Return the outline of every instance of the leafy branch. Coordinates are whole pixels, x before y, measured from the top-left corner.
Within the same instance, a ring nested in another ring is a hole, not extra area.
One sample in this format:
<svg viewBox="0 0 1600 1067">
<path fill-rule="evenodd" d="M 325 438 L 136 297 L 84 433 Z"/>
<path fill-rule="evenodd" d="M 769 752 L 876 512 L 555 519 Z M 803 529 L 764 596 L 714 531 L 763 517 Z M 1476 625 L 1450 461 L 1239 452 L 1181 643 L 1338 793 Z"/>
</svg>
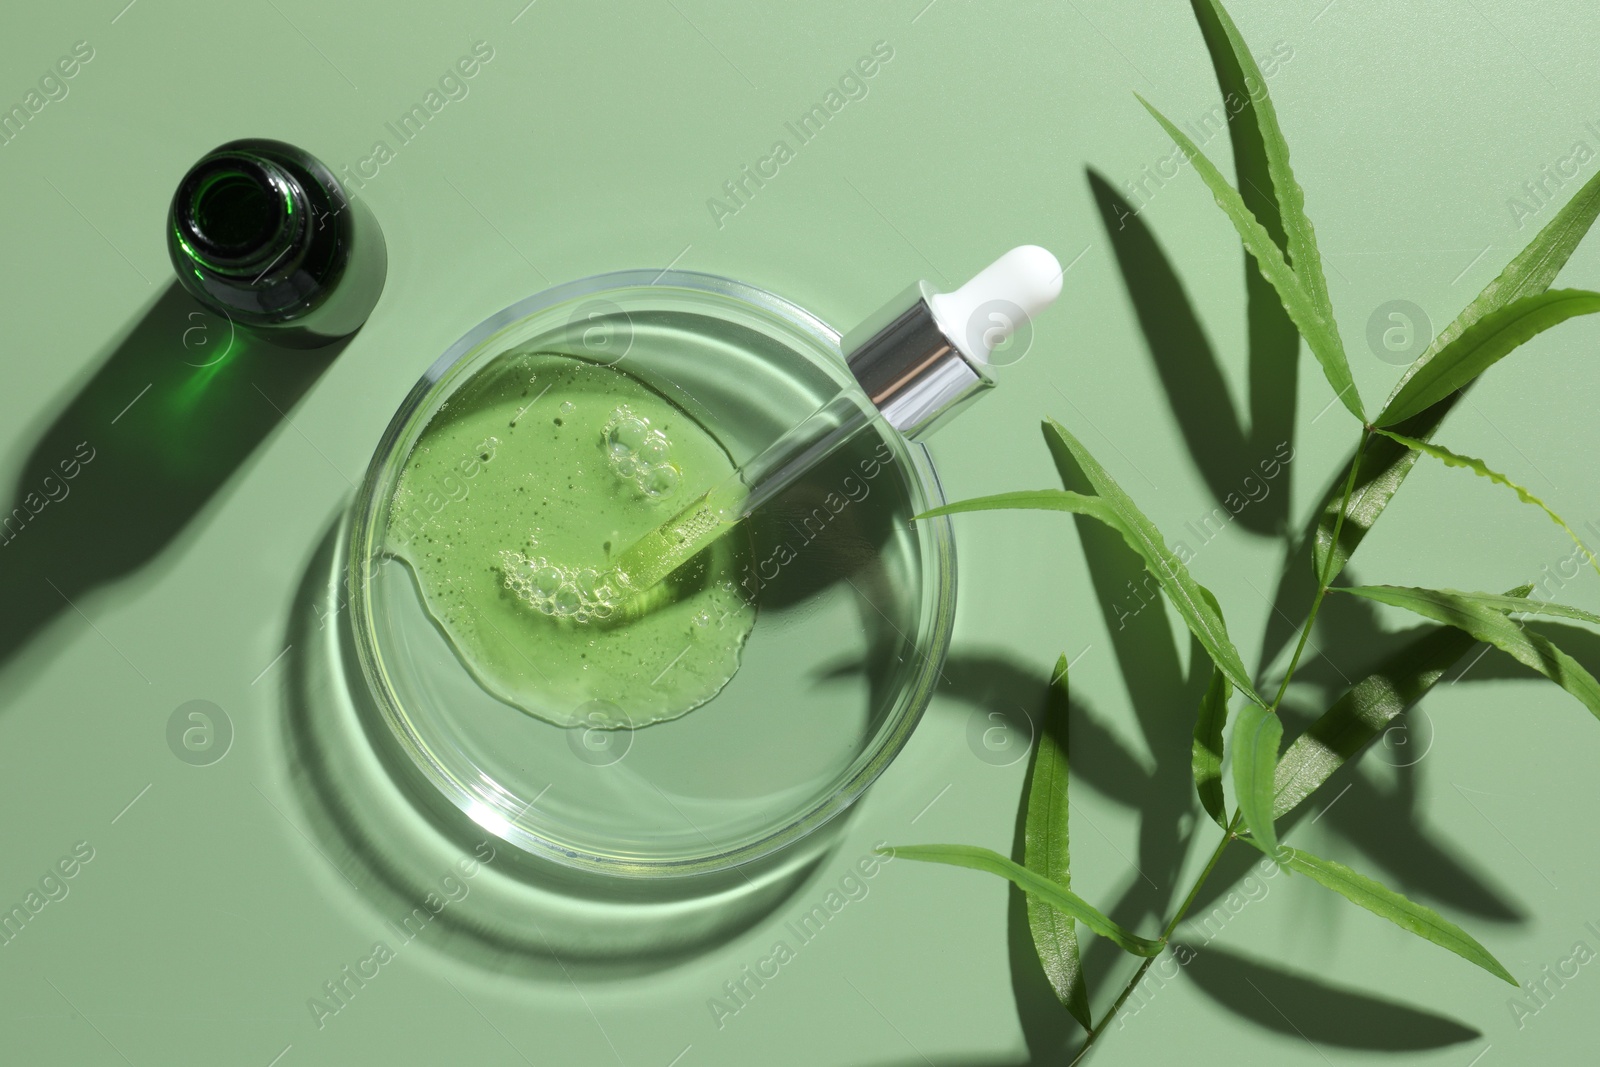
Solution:
<svg viewBox="0 0 1600 1067">
<path fill-rule="evenodd" d="M 1316 591 L 1272 701 L 1263 700 L 1230 635 L 1218 597 L 1192 577 L 1180 542 L 1176 552 L 1124 489 L 1065 426 L 1047 418 L 1043 435 L 1065 485 L 1088 487 L 1010 492 L 946 505 L 919 517 L 1008 509 L 1054 510 L 1084 516 L 1111 527 L 1137 555 L 1211 663 L 1211 679 L 1197 709 L 1190 763 L 1197 799 L 1223 835 L 1177 908 L 1154 939 L 1125 929 L 1070 889 L 1066 661 L 1056 664 L 1045 725 L 1030 764 L 1021 864 L 975 845 L 896 846 L 898 857 L 977 869 L 1007 879 L 1026 893 L 1030 931 L 1044 972 L 1065 1009 L 1088 1033 L 1079 1060 L 1094 1046 L 1187 914 L 1232 842 L 1242 841 L 1293 871 L 1516 986 L 1514 977 L 1480 942 L 1436 912 L 1339 863 L 1279 843 L 1276 824 L 1428 693 L 1448 669 L 1481 640 L 1557 683 L 1600 719 L 1600 682 L 1545 635 L 1529 631 L 1517 616 L 1555 617 L 1600 627 L 1600 615 L 1530 598 L 1527 584 L 1502 594 L 1389 586 L 1333 585 L 1422 454 L 1510 489 L 1562 527 L 1600 573 L 1600 562 L 1559 514 L 1507 476 L 1430 440 L 1464 391 L 1531 338 L 1571 318 L 1600 312 L 1600 292 L 1549 288 L 1600 212 L 1600 175 L 1594 176 L 1429 345 L 1399 380 L 1377 416 L 1369 420 L 1348 365 L 1315 236 L 1262 72 L 1220 0 L 1190 0 L 1226 94 L 1247 89 L 1249 100 L 1230 121 L 1254 124 L 1271 189 L 1270 203 L 1258 187 L 1248 200 L 1180 129 L 1141 96 L 1139 100 L 1177 145 L 1237 232 L 1242 246 L 1321 367 L 1333 394 L 1357 420 L 1360 434 L 1342 475 L 1316 510 L 1310 545 Z M 1329 590 L 1404 609 L 1436 623 L 1351 687 L 1282 752 L 1283 723 L 1277 715 Z M 1098 1023 L 1092 1020 L 1079 953 L 1076 923 L 1142 960 Z M 1224 763 L 1230 762 L 1236 807 L 1230 815 L 1223 785 Z"/>
</svg>

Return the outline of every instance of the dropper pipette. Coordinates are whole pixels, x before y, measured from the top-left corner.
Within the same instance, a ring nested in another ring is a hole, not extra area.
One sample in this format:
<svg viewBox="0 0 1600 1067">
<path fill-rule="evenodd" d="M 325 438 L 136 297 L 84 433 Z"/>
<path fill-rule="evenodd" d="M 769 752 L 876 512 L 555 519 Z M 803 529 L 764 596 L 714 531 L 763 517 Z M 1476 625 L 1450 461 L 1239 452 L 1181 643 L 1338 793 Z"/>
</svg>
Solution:
<svg viewBox="0 0 1600 1067">
<path fill-rule="evenodd" d="M 858 387 L 846 387 L 743 466 L 616 557 L 600 581 L 626 599 L 650 589 L 812 469 L 879 417 L 897 432 L 915 441 L 930 432 L 995 384 L 988 371 L 991 352 L 1050 304 L 1060 292 L 1063 272 L 1054 255 L 1037 245 L 1014 247 L 953 292 L 939 293 L 927 282 L 919 280 L 841 339 L 841 350 Z"/>
</svg>

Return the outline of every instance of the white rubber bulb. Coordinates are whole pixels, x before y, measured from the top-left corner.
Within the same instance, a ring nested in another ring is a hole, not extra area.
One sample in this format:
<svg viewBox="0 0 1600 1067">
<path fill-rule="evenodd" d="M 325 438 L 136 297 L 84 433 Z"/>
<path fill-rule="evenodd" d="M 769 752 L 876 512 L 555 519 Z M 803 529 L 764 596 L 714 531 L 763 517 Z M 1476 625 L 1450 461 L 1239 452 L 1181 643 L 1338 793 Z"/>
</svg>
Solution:
<svg viewBox="0 0 1600 1067">
<path fill-rule="evenodd" d="M 934 295 L 928 303 L 946 336 L 955 342 L 965 356 L 980 364 L 987 364 L 994 349 L 1053 302 L 1061 292 L 1063 271 L 1055 255 L 1037 245 L 1022 245 L 1008 251 L 953 292 Z"/>
</svg>

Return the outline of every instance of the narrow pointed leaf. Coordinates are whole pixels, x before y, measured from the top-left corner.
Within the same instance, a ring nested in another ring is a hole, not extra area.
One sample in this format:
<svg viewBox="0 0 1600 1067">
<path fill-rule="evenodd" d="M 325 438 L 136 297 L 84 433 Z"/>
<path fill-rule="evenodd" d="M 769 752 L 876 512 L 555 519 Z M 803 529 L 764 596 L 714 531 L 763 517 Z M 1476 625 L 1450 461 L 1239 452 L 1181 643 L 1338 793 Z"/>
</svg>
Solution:
<svg viewBox="0 0 1600 1067">
<path fill-rule="evenodd" d="M 1472 636 L 1447 626 L 1430 631 L 1353 686 L 1286 749 L 1275 774 L 1274 816 L 1282 817 L 1323 784 L 1336 770 L 1384 731 L 1390 722 L 1428 692 L 1450 666 L 1478 643 Z"/>
<path fill-rule="evenodd" d="M 1286 846 L 1280 846 L 1273 854 L 1278 862 L 1292 871 L 1304 874 L 1356 904 L 1394 923 L 1402 928 L 1450 951 L 1514 986 L 1518 984 L 1513 976 L 1474 938 L 1436 912 L 1341 864 Z"/>
<path fill-rule="evenodd" d="M 1584 290 L 1560 289 L 1525 297 L 1483 316 L 1428 361 L 1416 361 L 1375 423 L 1388 427 L 1416 415 L 1460 389 L 1498 361 L 1536 335 L 1571 318 L 1600 312 L 1600 293 Z"/>
<path fill-rule="evenodd" d="M 1081 514 L 1095 519 L 1117 531 L 1133 551 L 1137 553 L 1179 611 L 1190 629 L 1216 659 L 1222 648 L 1232 649 L 1233 664 L 1230 669 L 1238 678 L 1249 678 L 1238 653 L 1228 637 L 1220 606 L 1213 593 L 1190 577 L 1180 560 L 1167 551 L 1158 531 L 1144 519 L 1147 534 L 1141 535 L 1124 520 L 1125 511 L 1113 505 L 1111 498 L 1052 489 L 1008 492 L 946 504 L 915 516 L 919 519 L 990 510 L 1047 510 Z M 1121 493 L 1120 487 L 1095 463 L 1096 475 Z M 1139 514 L 1129 498 L 1121 494 L 1132 514 Z"/>
<path fill-rule="evenodd" d="M 1283 723 L 1275 714 L 1258 705 L 1246 704 L 1237 714 L 1232 732 L 1232 768 L 1236 797 L 1245 826 L 1270 855 L 1275 853 L 1277 842 L 1274 820 L 1274 782 Z"/>
<path fill-rule="evenodd" d="M 1024 866 L 1070 891 L 1069 778 L 1068 740 L 1069 704 L 1068 661 L 1064 655 L 1058 659 L 1049 692 L 1044 720 L 1032 757 L 1024 831 Z M 1025 900 L 1029 927 L 1038 959 L 1061 1004 L 1087 1031 L 1093 1028 L 1073 916 L 1028 893 Z"/>
<path fill-rule="evenodd" d="M 1045 438 L 1064 480 L 1072 478 L 1070 463 L 1075 462 L 1098 495 L 1094 498 L 1108 505 L 1119 521 L 1117 527 L 1132 548 L 1142 557 L 1147 568 L 1196 638 L 1202 643 L 1213 662 L 1240 692 L 1261 704 L 1239 652 L 1227 632 L 1225 621 L 1215 596 L 1192 578 L 1183 562 L 1169 550 L 1159 531 L 1114 479 L 1069 431 L 1054 419 L 1047 419 L 1044 426 Z"/>
<path fill-rule="evenodd" d="M 1320 307 L 1286 262 L 1282 251 L 1216 167 L 1183 132 L 1140 95 L 1140 102 L 1162 126 L 1190 161 L 1234 226 L 1245 248 L 1255 260 L 1262 275 L 1276 290 L 1286 312 L 1306 341 L 1339 399 L 1359 420 L 1366 421 L 1336 324 Z"/>
<path fill-rule="evenodd" d="M 1433 340 L 1396 387 L 1397 393 L 1409 378 L 1455 342 L 1463 332 L 1487 316 L 1521 299 L 1546 292 L 1600 214 L 1600 172 L 1588 180 L 1535 237 Z"/>
<path fill-rule="evenodd" d="M 1571 526 L 1538 497 L 1505 475 L 1488 467 L 1483 460 L 1456 453 L 1441 446 L 1381 429 L 1376 432 L 1413 450 L 1435 458 L 1449 466 L 1469 470 L 1482 477 L 1514 491 L 1522 502 L 1540 508 L 1579 547 L 1596 571 L 1600 574 L 1600 563 Z"/>
<path fill-rule="evenodd" d="M 1600 684 L 1585 668 L 1541 634 L 1530 631 L 1504 614 L 1496 605 L 1507 599 L 1494 594 L 1463 593 L 1458 591 L 1388 586 L 1343 587 L 1341 591 L 1414 612 L 1424 617 L 1456 627 L 1506 652 L 1522 663 L 1558 683 L 1600 719 Z M 1553 606 L 1526 600 L 1529 605 L 1538 605 L 1547 615 Z"/>
<path fill-rule="evenodd" d="M 917 845 L 886 848 L 881 851 L 896 858 L 965 867 L 997 875 L 1010 881 L 1023 890 L 1071 916 L 1086 927 L 1134 955 L 1155 956 L 1161 952 L 1165 943 L 1142 938 L 1127 931 L 1069 890 L 989 849 L 966 845 Z"/>
<path fill-rule="evenodd" d="M 1191 5 L 1207 41 L 1220 37 L 1225 41 L 1237 70 L 1236 76 L 1225 78 L 1219 68 L 1219 81 L 1232 84 L 1230 91 L 1242 102 L 1230 122 L 1253 120 L 1260 138 L 1283 231 L 1290 266 L 1313 305 L 1331 323 L 1333 313 L 1314 229 L 1305 211 L 1304 194 L 1291 169 L 1288 144 L 1282 132 L 1267 87 L 1267 80 L 1231 17 L 1219 0 L 1191 0 Z M 1229 99 L 1228 107 L 1231 114 L 1234 104 Z"/>
<path fill-rule="evenodd" d="M 1192 771 L 1197 793 L 1204 809 L 1220 827 L 1228 828 L 1222 780 L 1222 762 L 1225 730 L 1232 687 L 1223 672 L 1213 667 L 1212 678 L 1200 703 L 1192 746 Z"/>
<path fill-rule="evenodd" d="M 1600 615 L 1586 610 L 1552 602 L 1526 598 L 1525 593 L 1514 592 L 1501 595 L 1481 593 L 1459 594 L 1471 598 L 1474 602 L 1499 611 L 1513 614 L 1524 613 L 1563 618 L 1600 626 Z M 1524 591 L 1531 590 L 1531 586 L 1523 586 Z"/>
<path fill-rule="evenodd" d="M 991 495 L 945 504 L 914 516 L 917 520 L 963 513 L 996 510 L 1049 510 L 1088 515 L 1121 531 L 1121 522 L 1109 504 L 1101 498 L 1059 489 L 1016 491 Z"/>
<path fill-rule="evenodd" d="M 1456 341 L 1464 331 L 1488 315 L 1520 299 L 1546 292 L 1600 214 L 1600 172 L 1590 178 L 1521 252 L 1435 337 L 1412 368 L 1419 369 Z M 1329 499 L 1325 499 L 1315 536 L 1316 572 L 1321 575 L 1328 551 L 1337 551 L 1334 574 L 1340 571 L 1396 491 L 1417 458 L 1418 454 L 1388 441 L 1374 441 L 1364 454 L 1356 488 L 1337 547 L 1330 542 L 1345 478 L 1335 480 Z M 1412 438 L 1428 440 L 1454 404 L 1458 392 L 1395 428 Z M 1407 381 L 1404 377 L 1395 392 Z"/>
<path fill-rule="evenodd" d="M 1469 634 L 1452 627 L 1439 627 L 1424 634 L 1387 659 L 1371 674 L 1356 683 L 1285 750 L 1275 774 L 1274 817 L 1281 818 L 1321 786 L 1341 766 L 1383 733 L 1392 721 L 1427 694 L 1448 669 L 1479 642 Z M 1506 595 L 1513 598 L 1525 596 L 1532 588 L 1524 584 Z"/>
</svg>

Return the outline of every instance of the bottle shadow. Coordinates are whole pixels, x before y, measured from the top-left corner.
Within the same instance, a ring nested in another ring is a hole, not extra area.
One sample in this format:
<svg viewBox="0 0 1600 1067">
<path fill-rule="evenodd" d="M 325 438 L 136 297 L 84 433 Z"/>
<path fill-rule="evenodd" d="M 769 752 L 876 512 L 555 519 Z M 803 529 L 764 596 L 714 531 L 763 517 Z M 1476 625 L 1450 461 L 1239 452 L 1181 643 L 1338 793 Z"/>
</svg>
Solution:
<svg viewBox="0 0 1600 1067">
<path fill-rule="evenodd" d="M 193 525 L 197 517 L 313 385 L 349 339 L 314 351 L 281 349 L 242 330 L 198 304 L 172 282 L 111 345 L 95 373 L 39 432 L 21 468 L 9 509 L 0 514 L 0 628 L 1 668 L 87 593 L 149 566 Z"/>
</svg>

